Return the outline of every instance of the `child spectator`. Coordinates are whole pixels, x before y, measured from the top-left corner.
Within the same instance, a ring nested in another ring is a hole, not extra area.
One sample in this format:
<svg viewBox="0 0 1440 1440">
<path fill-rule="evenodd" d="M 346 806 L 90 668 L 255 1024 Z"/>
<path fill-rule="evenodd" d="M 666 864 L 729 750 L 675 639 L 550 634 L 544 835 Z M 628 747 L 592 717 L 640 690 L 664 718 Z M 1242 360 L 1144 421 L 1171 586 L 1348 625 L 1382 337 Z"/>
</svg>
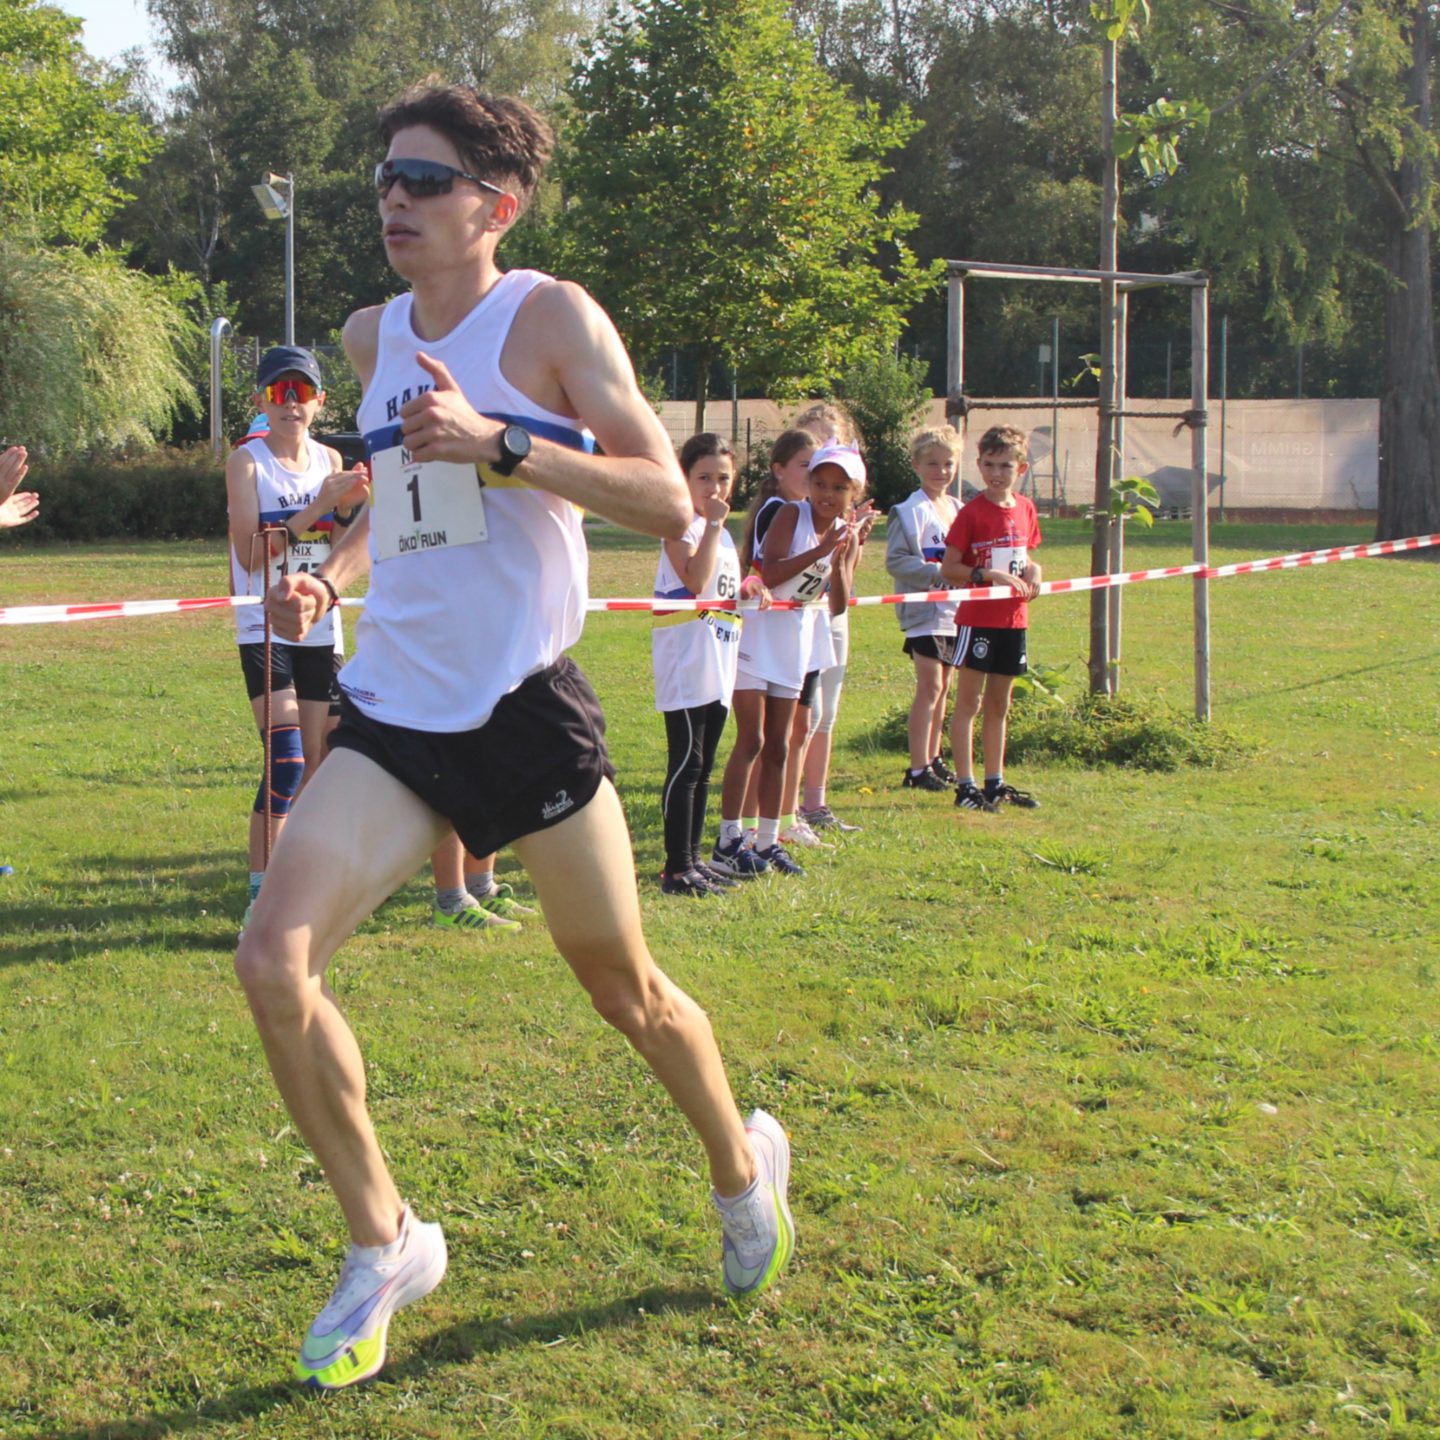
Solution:
<svg viewBox="0 0 1440 1440">
<path fill-rule="evenodd" d="M 350 524 L 367 497 L 368 474 L 345 469 L 339 452 L 315 442 L 309 430 L 325 401 L 321 373 L 314 354 L 299 347 L 279 346 L 264 353 L 257 368 L 254 399 L 267 419 L 267 431 L 233 449 L 226 461 L 232 594 L 262 594 L 278 577 L 278 559 L 287 547 L 268 534 L 256 544 L 262 526 L 284 526 L 289 532 L 288 558 L 293 572 L 308 573 L 329 557 L 334 526 Z M 337 673 L 344 656 L 339 611 L 332 611 L 300 643 L 272 639 L 269 683 L 271 702 L 268 775 L 263 775 L 249 824 L 249 899 L 242 926 L 246 926 L 264 875 L 265 827 L 270 818 L 276 838 L 302 784 L 323 759 L 325 738 L 338 715 Z M 265 677 L 264 616 L 260 606 L 235 609 L 240 662 L 257 727 L 263 732 Z"/>
<path fill-rule="evenodd" d="M 814 846 L 821 842 L 815 832 L 830 830 L 840 833 L 855 833 L 861 827 L 841 820 L 826 801 L 834 729 L 847 667 L 850 644 L 850 615 L 848 605 L 829 618 L 835 661 L 813 681 L 804 735 L 792 735 L 793 777 L 787 781 L 787 812 L 796 799 L 802 778 L 804 793 L 797 820 L 786 819 L 790 840 Z M 815 403 L 796 416 L 795 425 L 813 433 L 822 444 L 829 441 L 859 449 L 852 419 L 844 410 L 830 403 Z M 848 584 L 853 594 L 854 573 L 876 516 L 867 509 L 845 558 Z M 863 489 L 854 498 L 858 506 L 863 496 Z"/>
<path fill-rule="evenodd" d="M 962 508 L 948 534 L 941 571 L 948 583 L 963 587 L 1009 586 L 1014 597 L 961 602 L 958 613 L 956 700 L 951 739 L 953 756 L 959 772 L 955 804 L 961 808 L 994 813 L 1002 803 L 1034 810 L 1039 802 L 1003 780 L 1007 718 L 1014 677 L 1026 673 L 1027 601 L 1036 595 L 1042 571 L 1029 555 L 1042 541 L 1034 503 L 1016 491 L 1028 468 L 1026 435 L 1011 426 L 994 426 L 979 441 L 977 459 L 984 490 Z M 976 786 L 973 773 L 973 724 L 983 705 L 982 748 L 986 769 L 984 791 Z"/>
<path fill-rule="evenodd" d="M 959 513 L 959 503 L 949 492 L 955 480 L 962 444 L 957 430 L 948 425 L 918 432 L 911 443 L 911 462 L 921 486 L 891 510 L 887 521 L 886 566 L 898 592 L 932 591 L 947 588 L 941 570 L 947 536 Z M 913 661 L 916 685 L 908 720 L 909 767 L 901 785 L 934 792 L 948 791 L 957 779 L 942 758 L 946 705 L 952 670 L 956 662 L 956 601 L 904 603 L 896 607 L 905 652 Z"/>
<path fill-rule="evenodd" d="M 734 690 L 742 619 L 731 610 L 667 611 L 656 608 L 652 643 L 656 708 L 665 716 L 668 756 L 661 804 L 667 857 L 660 884 L 665 895 L 709 898 L 733 887 L 732 873 L 710 868 L 699 856 L 710 777 Z M 693 435 L 683 446 L 678 460 L 688 483 L 695 517 L 682 538 L 663 541 L 653 590 L 656 600 L 713 598 L 731 601 L 763 592 L 763 584 L 753 575 L 742 582 L 738 553 L 725 525 L 735 473 L 733 450 L 718 433 Z"/>
<path fill-rule="evenodd" d="M 737 729 L 735 741 L 722 779 L 722 830 L 709 864 L 730 877 L 747 878 L 768 868 L 745 839 L 758 825 L 759 800 L 753 797 L 753 809 L 745 803 L 753 793 L 752 776 L 764 751 L 780 750 L 782 770 L 799 686 L 773 686 L 757 677 L 737 678 L 733 703 Z M 809 490 L 808 467 L 817 442 L 808 431 L 793 429 L 781 433 L 772 447 L 769 470 L 749 509 L 739 555 L 742 574 L 758 573 L 760 557 L 770 525 L 786 503 L 804 500 Z M 752 634 L 762 622 L 758 615 L 750 620 Z"/>
<path fill-rule="evenodd" d="M 848 571 L 841 561 L 857 526 L 846 519 L 866 478 L 859 451 L 833 444 L 818 448 L 809 459 L 809 498 L 782 505 L 766 531 L 760 564 L 761 577 L 777 599 L 799 602 L 796 610 L 766 612 L 755 616 L 743 634 L 736 690 L 765 690 L 768 706 L 765 739 L 760 759 L 759 808 L 755 855 L 781 874 L 804 875 L 778 839 L 790 724 L 807 673 L 826 670 L 834 660 L 828 623 L 820 603 L 828 588 L 830 614 L 849 602 Z M 733 832 L 722 830 L 722 846 L 735 839 Z"/>
</svg>

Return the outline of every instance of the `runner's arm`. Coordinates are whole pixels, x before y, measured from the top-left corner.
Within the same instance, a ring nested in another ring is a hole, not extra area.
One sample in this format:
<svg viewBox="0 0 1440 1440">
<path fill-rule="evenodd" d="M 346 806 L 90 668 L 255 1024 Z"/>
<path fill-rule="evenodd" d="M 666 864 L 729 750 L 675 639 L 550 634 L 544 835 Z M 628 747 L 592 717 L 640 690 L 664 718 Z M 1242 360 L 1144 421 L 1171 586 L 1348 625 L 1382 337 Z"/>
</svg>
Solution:
<svg viewBox="0 0 1440 1440">
<path fill-rule="evenodd" d="M 324 581 L 328 581 L 339 594 L 369 571 L 370 565 L 368 540 L 370 509 L 368 505 L 333 547 L 326 562 L 314 572 L 284 576 L 267 594 L 266 606 L 276 632 L 282 639 L 293 642 L 302 641 L 309 631 L 331 608 L 331 594 Z"/>
<path fill-rule="evenodd" d="M 559 282 L 546 287 L 529 301 L 521 315 L 566 403 L 595 437 L 603 454 L 590 454 L 534 435 L 530 456 L 515 470 L 517 477 L 625 527 L 663 539 L 679 539 L 693 518 L 693 508 L 668 435 L 638 389 L 630 361 L 609 317 L 581 287 Z M 400 408 L 406 446 L 416 459 L 492 464 L 501 459 L 500 437 L 505 425 L 475 413 L 445 366 L 420 352 L 420 362 L 435 378 L 435 387 Z"/>
</svg>

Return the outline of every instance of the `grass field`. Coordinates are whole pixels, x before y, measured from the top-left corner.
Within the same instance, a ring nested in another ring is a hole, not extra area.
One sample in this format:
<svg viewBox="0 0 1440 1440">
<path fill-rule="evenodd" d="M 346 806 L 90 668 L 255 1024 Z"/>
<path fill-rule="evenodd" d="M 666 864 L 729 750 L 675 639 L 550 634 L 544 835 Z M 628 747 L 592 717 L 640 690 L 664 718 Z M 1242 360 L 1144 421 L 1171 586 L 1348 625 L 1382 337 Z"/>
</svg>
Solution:
<svg viewBox="0 0 1440 1440">
<path fill-rule="evenodd" d="M 724 1298 L 700 1152 L 646 1070 L 593 1015 L 538 925 L 485 943 L 428 929 L 428 876 L 417 877 L 340 953 L 332 977 L 368 1056 L 371 1106 L 405 1194 L 450 1237 L 450 1278 L 392 1328 L 391 1365 L 369 1388 L 328 1398 L 297 1393 L 287 1380 L 295 1345 L 332 1286 L 343 1247 L 334 1202 L 276 1098 L 230 962 L 244 895 L 242 832 L 260 766 L 227 618 L 212 615 L 0 630 L 0 855 L 17 873 L 0 882 L 0 1437 L 585 1437 L 1433 1437 L 1440 1433 L 1440 994 L 1440 603 L 1440 567 L 1369 560 L 1214 585 L 1215 714 L 1260 747 L 1233 769 L 1152 774 L 1037 766 L 1012 774 L 1045 808 L 985 818 L 897 786 L 904 756 L 877 749 L 872 734 L 910 687 L 893 615 L 859 611 L 831 792 L 836 810 L 865 827 L 800 882 L 762 881 L 721 902 L 679 903 L 658 895 L 663 730 L 652 710 L 647 625 L 638 616 L 594 616 L 577 654 L 606 704 L 654 952 L 711 1013 L 741 1104 L 772 1108 L 794 1139 L 798 1260 L 778 1291 L 743 1306 Z M 212 593 L 224 583 L 222 547 L 206 543 L 0 552 L 0 604 Z M 1189 582 L 1138 587 L 1126 597 L 1127 691 L 1190 704 Z M 1041 601 L 1032 611 L 1031 657 L 1083 674 L 1086 598 Z M 594 538 L 595 594 L 645 594 L 653 577 L 653 543 L 602 531 Z M 1368 538 L 1359 531 L 1225 526 L 1214 537 L 1222 561 Z M 1083 528 L 1057 523 L 1042 554 L 1051 579 L 1086 569 Z M 1130 544 L 1136 567 L 1186 558 L 1186 536 L 1164 525 Z M 483 621 L 457 615 L 456 643 L 484 644 Z M 890 588 L 873 554 L 860 589 Z"/>
</svg>

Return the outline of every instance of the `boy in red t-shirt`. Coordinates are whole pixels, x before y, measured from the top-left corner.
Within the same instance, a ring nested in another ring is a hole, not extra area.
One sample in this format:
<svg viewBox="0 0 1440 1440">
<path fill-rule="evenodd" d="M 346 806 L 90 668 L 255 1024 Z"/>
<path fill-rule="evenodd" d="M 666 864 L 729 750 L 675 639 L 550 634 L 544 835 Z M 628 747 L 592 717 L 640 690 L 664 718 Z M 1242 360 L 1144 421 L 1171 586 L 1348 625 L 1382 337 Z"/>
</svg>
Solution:
<svg viewBox="0 0 1440 1440">
<path fill-rule="evenodd" d="M 1034 503 L 1015 491 L 1029 468 L 1026 435 L 1011 426 L 990 428 L 979 440 L 978 464 L 985 490 L 963 506 L 946 537 L 947 546 L 941 569 L 945 581 L 958 587 L 1010 586 L 1015 597 L 961 602 L 957 614 L 955 702 L 951 734 L 952 757 L 959 772 L 955 804 L 960 808 L 993 813 L 1004 803 L 1034 810 L 1039 802 L 1003 780 L 1007 718 L 1014 678 L 1026 672 L 1027 601 L 1036 595 L 1042 571 L 1030 554 L 1042 541 Z M 985 766 L 984 791 L 976 785 L 973 773 L 973 724 L 983 707 L 982 750 Z"/>
</svg>

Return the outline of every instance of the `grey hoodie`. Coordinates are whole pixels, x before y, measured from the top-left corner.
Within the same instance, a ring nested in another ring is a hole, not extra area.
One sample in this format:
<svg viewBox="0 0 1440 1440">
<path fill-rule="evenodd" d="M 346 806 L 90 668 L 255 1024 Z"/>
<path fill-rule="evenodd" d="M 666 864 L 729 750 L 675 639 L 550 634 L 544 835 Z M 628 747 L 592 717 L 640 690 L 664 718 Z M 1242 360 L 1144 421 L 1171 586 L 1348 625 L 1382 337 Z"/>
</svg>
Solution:
<svg viewBox="0 0 1440 1440">
<path fill-rule="evenodd" d="M 918 489 L 901 503 L 892 507 L 887 516 L 886 533 L 886 566 L 898 593 L 949 588 L 941 575 L 940 562 L 945 552 L 945 528 L 923 489 Z M 904 636 L 955 635 L 956 601 L 899 604 L 896 608 L 898 620 Z"/>
</svg>

